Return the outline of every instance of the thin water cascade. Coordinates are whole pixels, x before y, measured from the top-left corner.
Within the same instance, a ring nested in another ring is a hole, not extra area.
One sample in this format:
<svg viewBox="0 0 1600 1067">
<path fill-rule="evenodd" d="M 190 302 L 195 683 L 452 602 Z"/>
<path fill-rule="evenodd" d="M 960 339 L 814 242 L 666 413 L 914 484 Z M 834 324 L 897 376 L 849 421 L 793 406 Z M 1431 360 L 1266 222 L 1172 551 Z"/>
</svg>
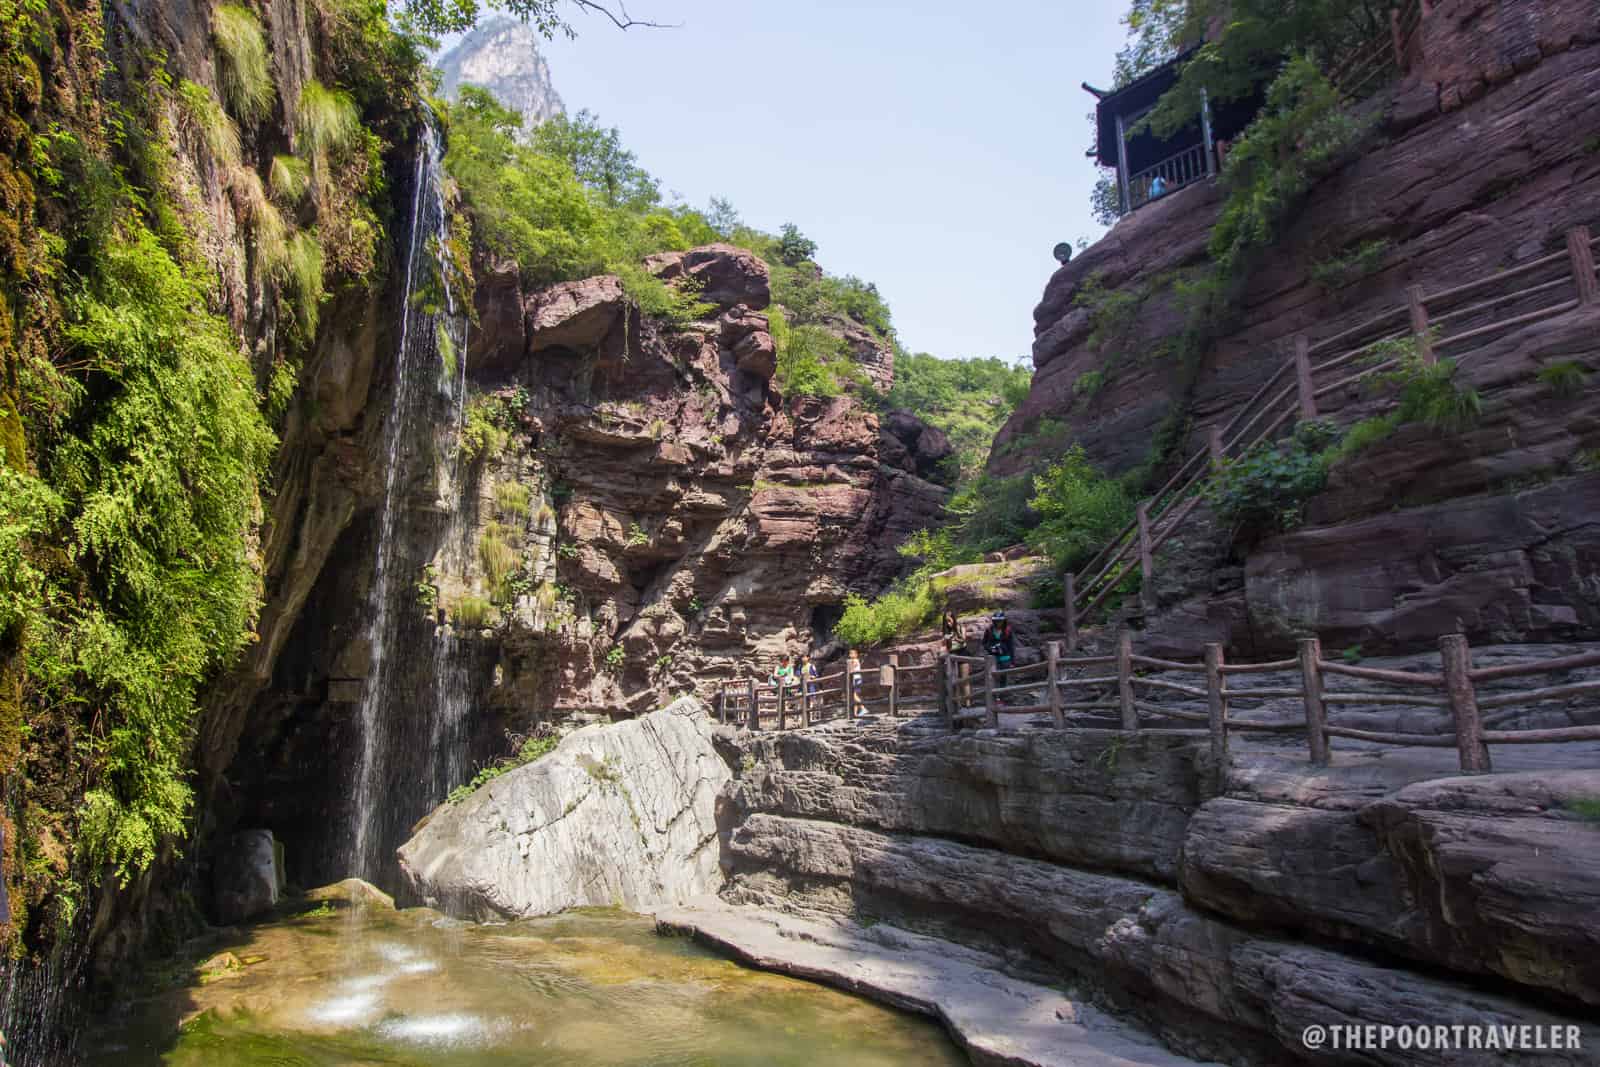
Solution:
<svg viewBox="0 0 1600 1067">
<path fill-rule="evenodd" d="M 382 881 L 396 829 L 409 824 L 408 813 L 438 802 L 459 778 L 466 762 L 464 728 L 470 709 L 466 671 L 455 641 L 447 633 L 435 635 L 429 680 L 416 677 L 417 649 L 410 647 L 433 625 L 417 608 L 414 573 L 420 571 L 443 512 L 446 538 L 453 548 L 462 538 L 464 488 L 456 448 L 465 402 L 465 323 L 445 268 L 436 258 L 449 242 L 449 212 L 444 199 L 441 146 L 433 127 L 425 126 L 419 146 L 390 409 L 384 423 L 381 451 L 384 485 L 368 602 L 368 667 L 359 710 L 359 749 L 349 822 L 346 871 L 370 881 Z M 432 508 L 417 505 L 420 486 L 437 486 Z"/>
</svg>

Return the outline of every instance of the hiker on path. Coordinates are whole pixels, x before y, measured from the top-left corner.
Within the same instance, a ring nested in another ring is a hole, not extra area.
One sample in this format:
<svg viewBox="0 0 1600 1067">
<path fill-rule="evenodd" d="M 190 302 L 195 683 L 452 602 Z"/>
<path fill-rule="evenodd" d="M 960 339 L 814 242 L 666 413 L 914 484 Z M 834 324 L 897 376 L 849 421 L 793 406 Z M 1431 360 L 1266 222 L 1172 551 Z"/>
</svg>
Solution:
<svg viewBox="0 0 1600 1067">
<path fill-rule="evenodd" d="M 1015 652 L 1015 637 L 1005 613 L 1002 609 L 994 613 L 982 641 L 985 652 L 994 657 L 994 665 L 996 670 L 1005 670 L 1011 668 Z"/>
<path fill-rule="evenodd" d="M 779 665 L 770 677 L 769 681 L 775 691 L 781 688 L 786 688 L 795 684 L 794 670 L 791 664 L 791 659 L 787 654 L 780 658 Z"/>
<path fill-rule="evenodd" d="M 860 696 L 860 691 L 862 684 L 862 666 L 858 650 L 852 649 L 848 653 L 846 669 L 852 676 L 852 695 L 854 702 L 854 714 L 859 715 L 865 713 L 867 709 Z"/>
<path fill-rule="evenodd" d="M 818 666 L 808 655 L 801 655 L 799 674 L 805 686 L 808 695 L 815 696 L 818 690 L 817 680 L 820 674 Z"/>
</svg>

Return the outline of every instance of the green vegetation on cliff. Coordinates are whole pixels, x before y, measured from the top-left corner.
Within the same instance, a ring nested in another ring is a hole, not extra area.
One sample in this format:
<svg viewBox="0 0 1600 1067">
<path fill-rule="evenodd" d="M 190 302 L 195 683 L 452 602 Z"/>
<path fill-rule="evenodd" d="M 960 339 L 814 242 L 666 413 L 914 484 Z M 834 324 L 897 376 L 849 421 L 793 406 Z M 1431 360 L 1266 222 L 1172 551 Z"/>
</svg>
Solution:
<svg viewBox="0 0 1600 1067">
<path fill-rule="evenodd" d="M 995 433 L 1027 395 L 1032 373 L 1027 367 L 995 358 L 943 359 L 923 353 L 901 352 L 896 353 L 894 382 L 886 401 L 888 407 L 906 409 L 947 434 L 954 449 L 960 478 L 964 482 L 977 477 L 986 461 Z"/>
<path fill-rule="evenodd" d="M 276 442 L 271 425 L 294 393 L 295 370 L 314 339 L 320 302 L 338 286 L 381 284 L 386 144 L 375 129 L 404 132 L 421 54 L 366 0 L 342 0 L 317 9 L 320 82 L 308 82 L 296 101 L 280 100 L 265 30 L 249 8 L 224 4 L 212 16 L 218 86 L 160 52 L 130 45 L 118 10 L 50 3 L 0 6 L 1 195 L 6 223 L 0 231 L 0 625 L 0 770 L 7 778 L 6 876 L 13 914 L 3 942 L 14 955 L 44 949 L 80 915 L 86 896 L 108 877 L 126 885 L 185 832 L 191 808 L 190 759 L 205 688 L 251 640 L 262 593 L 258 549 L 266 473 Z M 303 119 L 295 156 L 264 153 L 258 135 L 279 106 Z M 240 336 L 246 304 L 278 325 L 266 338 Z"/>
</svg>

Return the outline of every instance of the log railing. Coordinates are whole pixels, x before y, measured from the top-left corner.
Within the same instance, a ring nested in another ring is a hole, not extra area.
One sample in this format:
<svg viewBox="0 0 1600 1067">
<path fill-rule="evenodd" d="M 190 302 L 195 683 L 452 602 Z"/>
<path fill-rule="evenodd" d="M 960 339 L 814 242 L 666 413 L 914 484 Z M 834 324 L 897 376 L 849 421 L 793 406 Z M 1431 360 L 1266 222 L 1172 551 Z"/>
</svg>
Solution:
<svg viewBox="0 0 1600 1067">
<path fill-rule="evenodd" d="M 720 722 L 746 725 L 749 729 L 806 727 L 834 719 L 854 720 L 864 712 L 897 717 L 923 712 L 941 700 L 940 663 L 901 665 L 898 653 L 891 653 L 882 664 L 861 667 L 859 672 L 844 669 L 812 679 L 797 678 L 793 684 L 776 688 L 770 680 L 740 679 L 718 682 L 715 711 Z"/>
<path fill-rule="evenodd" d="M 1600 302 L 1600 285 L 1594 260 L 1597 243 L 1585 225 L 1567 232 L 1565 248 L 1502 272 L 1428 295 L 1417 285 L 1408 290 L 1405 303 L 1314 344 L 1304 334 L 1295 338 L 1292 353 L 1224 425 L 1209 428 L 1206 446 L 1190 456 L 1154 494 L 1137 506 L 1134 518 L 1080 571 L 1064 575 L 1067 648 L 1075 650 L 1079 623 L 1103 605 L 1124 580 L 1138 573 L 1148 591 L 1156 553 L 1181 527 L 1202 500 L 1204 484 L 1219 465 L 1241 456 L 1300 419 L 1318 418 L 1328 396 L 1358 388 L 1364 380 L 1395 370 L 1403 357 L 1388 354 L 1393 342 L 1403 341 L 1426 363 L 1435 363 L 1442 353 L 1465 352 L 1455 358 L 1458 365 L 1469 361 L 1493 335 Z"/>
<path fill-rule="evenodd" d="M 1479 694 L 1479 683 L 1600 666 L 1600 651 L 1474 669 L 1466 636 L 1451 633 L 1439 639 L 1441 671 L 1430 673 L 1371 668 L 1323 658 L 1318 638 L 1302 639 L 1296 658 L 1260 663 L 1227 664 L 1221 644 L 1208 644 L 1201 662 L 1181 662 L 1133 654 L 1130 634 L 1123 630 L 1114 655 L 1064 657 L 1057 642 L 1048 643 L 1042 662 L 1000 670 L 982 658 L 945 656 L 943 703 L 954 720 L 980 717 L 991 728 L 999 726 L 999 715 L 1049 713 L 1055 726 L 1065 726 L 1065 712 L 1116 710 L 1121 730 L 1138 731 L 1143 716 L 1205 725 L 1217 766 L 1222 766 L 1229 732 L 1305 733 L 1311 764 L 1327 765 L 1333 737 L 1394 745 L 1457 748 L 1461 770 L 1476 773 L 1491 770 L 1489 745 L 1600 740 L 1600 724 L 1541 729 L 1492 729 L 1483 712 L 1587 695 L 1600 696 L 1600 680 L 1569 682 L 1507 693 Z M 1377 731 L 1340 724 L 1337 708 L 1348 705 L 1399 705 L 1438 709 L 1441 729 L 1432 733 Z M 1303 713 L 1301 721 L 1265 722 L 1230 717 L 1235 705 L 1279 699 L 1299 699 Z M 1289 686 L 1229 684 L 1234 677 L 1277 672 L 1298 673 L 1298 684 Z M 1354 692 L 1329 687 L 1343 677 L 1376 683 L 1401 691 Z M 1150 676 L 1149 671 L 1195 675 L 1194 684 Z M 1147 699 L 1153 691 L 1185 699 L 1159 704 Z M 970 677 L 960 678 L 957 666 L 975 666 Z"/>
</svg>

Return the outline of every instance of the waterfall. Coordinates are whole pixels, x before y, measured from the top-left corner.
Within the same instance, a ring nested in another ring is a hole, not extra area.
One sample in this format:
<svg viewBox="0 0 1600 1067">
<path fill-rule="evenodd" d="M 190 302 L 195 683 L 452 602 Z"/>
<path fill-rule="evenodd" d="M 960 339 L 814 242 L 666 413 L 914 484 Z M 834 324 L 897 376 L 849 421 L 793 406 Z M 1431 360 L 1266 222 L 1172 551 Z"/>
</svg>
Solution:
<svg viewBox="0 0 1600 1067">
<path fill-rule="evenodd" d="M 465 405 L 465 319 L 438 255 L 449 243 L 449 213 L 444 198 L 439 138 L 431 126 L 424 127 L 417 159 L 391 399 L 382 432 L 383 487 L 368 599 L 367 670 L 358 717 L 359 749 L 349 820 L 345 866 L 349 873 L 380 883 L 391 866 L 397 833 L 444 796 L 444 791 L 460 780 L 465 762 L 464 728 L 470 708 L 467 659 L 455 638 L 424 615 L 417 602 L 416 578 L 429 556 L 443 514 L 448 549 L 455 552 L 464 535 L 465 488 L 456 446 Z M 432 508 L 419 502 L 419 486 L 438 486 Z M 433 656 L 420 655 L 415 646 L 432 630 Z M 448 367 L 444 349 L 454 352 L 455 367 Z"/>
</svg>

